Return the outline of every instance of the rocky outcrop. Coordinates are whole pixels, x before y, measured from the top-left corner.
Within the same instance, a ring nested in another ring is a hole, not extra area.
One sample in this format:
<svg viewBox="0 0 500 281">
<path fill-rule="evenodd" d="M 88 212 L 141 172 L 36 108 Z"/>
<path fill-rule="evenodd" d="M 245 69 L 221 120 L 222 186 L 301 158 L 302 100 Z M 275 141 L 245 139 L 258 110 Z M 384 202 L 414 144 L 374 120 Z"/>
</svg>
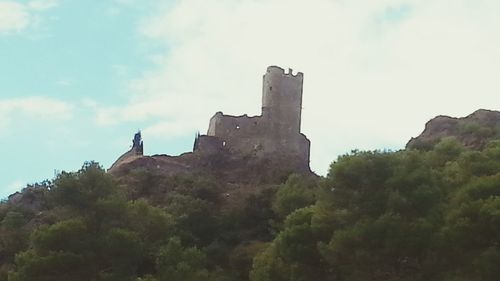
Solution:
<svg viewBox="0 0 500 281">
<path fill-rule="evenodd" d="M 143 156 L 143 143 L 141 133 L 140 131 L 135 134 L 133 139 L 132 142 L 132 148 L 128 151 L 119 157 L 112 165 L 110 169 L 114 169 L 115 167 L 116 166 L 120 164 L 129 162 L 139 157 Z"/>
<path fill-rule="evenodd" d="M 486 144 L 492 140 L 500 139 L 500 112 L 490 110 L 480 109 L 465 117 L 459 118 L 455 118 L 447 116 L 438 116 L 426 123 L 424 131 L 417 137 L 412 139 L 407 143 L 406 148 L 413 149 L 430 149 L 437 143 L 444 138 L 452 137 L 455 138 L 466 147 L 472 149 L 480 149 L 484 148 Z"/>
<path fill-rule="evenodd" d="M 34 184 L 26 187 L 21 191 L 10 195 L 7 200 L 0 205 L 5 208 L 10 207 L 15 207 L 15 209 L 20 210 L 34 214 L 38 214 L 47 208 L 48 203 L 47 201 L 46 194 L 49 189 L 49 184 L 48 180 L 43 182 Z"/>
</svg>

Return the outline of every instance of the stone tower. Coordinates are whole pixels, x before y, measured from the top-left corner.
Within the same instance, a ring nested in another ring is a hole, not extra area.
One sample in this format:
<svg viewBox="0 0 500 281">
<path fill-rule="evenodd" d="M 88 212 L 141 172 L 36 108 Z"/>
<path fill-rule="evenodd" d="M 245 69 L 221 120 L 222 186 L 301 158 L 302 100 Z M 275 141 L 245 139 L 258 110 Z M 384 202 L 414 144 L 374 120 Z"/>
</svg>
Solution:
<svg viewBox="0 0 500 281">
<path fill-rule="evenodd" d="M 303 73 L 299 72 L 294 76 L 290 68 L 287 74 L 282 68 L 275 66 L 270 66 L 263 77 L 262 112 L 262 117 L 269 126 L 272 132 L 278 132 L 284 137 L 300 133 L 303 84 Z"/>
<path fill-rule="evenodd" d="M 283 68 L 276 66 L 269 66 L 263 77 L 262 108 L 262 114 L 258 116 L 247 116 L 246 114 L 239 116 L 226 115 L 218 111 L 210 120 L 207 134 L 198 136 L 195 141 L 194 152 L 214 154 L 223 150 L 236 155 L 253 156 L 259 158 L 285 158 L 290 162 L 294 162 L 295 170 L 309 170 L 309 158 L 310 142 L 301 132 L 302 93 L 303 77 L 302 73 L 293 74 L 291 68 L 286 74 Z"/>
</svg>

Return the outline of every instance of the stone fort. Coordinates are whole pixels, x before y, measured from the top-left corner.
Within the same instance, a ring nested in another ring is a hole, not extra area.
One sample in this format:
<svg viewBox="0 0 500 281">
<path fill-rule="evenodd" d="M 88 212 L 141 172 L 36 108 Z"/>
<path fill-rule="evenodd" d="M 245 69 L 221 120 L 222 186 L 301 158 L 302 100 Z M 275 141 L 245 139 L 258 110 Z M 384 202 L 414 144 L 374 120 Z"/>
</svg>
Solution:
<svg viewBox="0 0 500 281">
<path fill-rule="evenodd" d="M 179 156 L 169 156 L 155 155 L 149 158 L 160 168 L 161 163 L 170 167 L 181 165 L 192 167 L 202 165 L 191 159 L 208 159 L 216 155 L 223 155 L 240 159 L 267 160 L 284 166 L 288 166 L 291 171 L 302 172 L 309 172 L 310 141 L 301 132 L 302 95 L 303 91 L 303 73 L 299 72 L 294 75 L 291 68 L 287 71 L 277 66 L 269 66 L 263 76 L 262 107 L 261 115 L 255 116 L 242 115 L 238 116 L 226 115 L 219 111 L 210 119 L 208 131 L 206 135 L 197 134 L 192 153 L 186 153 Z M 129 163 L 143 156 L 143 146 L 140 131 L 134 138 L 132 149 L 120 157 L 109 170 L 115 170 L 125 163 Z M 139 162 L 152 165 L 146 161 Z"/>
<path fill-rule="evenodd" d="M 276 154 L 293 156 L 305 163 L 309 164 L 310 141 L 301 132 L 301 119 L 303 84 L 303 73 L 293 74 L 291 69 L 286 73 L 282 68 L 275 66 L 269 66 L 263 77 L 262 104 L 262 111 L 260 116 L 237 116 L 225 115 L 221 112 L 217 112 L 210 120 L 208 131 L 206 135 L 198 135 L 195 141 L 194 151 L 214 153 L 223 149 L 235 154 L 250 154 L 260 158 Z"/>
</svg>

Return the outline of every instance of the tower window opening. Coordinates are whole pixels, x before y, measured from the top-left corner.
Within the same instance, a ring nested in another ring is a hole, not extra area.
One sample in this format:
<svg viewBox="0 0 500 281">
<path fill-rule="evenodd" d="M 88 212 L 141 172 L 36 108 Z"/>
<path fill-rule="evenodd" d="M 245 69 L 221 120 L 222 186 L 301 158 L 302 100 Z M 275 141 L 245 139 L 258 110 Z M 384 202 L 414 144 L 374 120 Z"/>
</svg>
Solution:
<svg viewBox="0 0 500 281">
<path fill-rule="evenodd" d="M 269 90 L 272 91 L 272 86 L 270 86 Z"/>
<path fill-rule="evenodd" d="M 222 143 L 223 148 L 224 147 L 226 146 L 226 142 L 224 140 Z"/>
</svg>

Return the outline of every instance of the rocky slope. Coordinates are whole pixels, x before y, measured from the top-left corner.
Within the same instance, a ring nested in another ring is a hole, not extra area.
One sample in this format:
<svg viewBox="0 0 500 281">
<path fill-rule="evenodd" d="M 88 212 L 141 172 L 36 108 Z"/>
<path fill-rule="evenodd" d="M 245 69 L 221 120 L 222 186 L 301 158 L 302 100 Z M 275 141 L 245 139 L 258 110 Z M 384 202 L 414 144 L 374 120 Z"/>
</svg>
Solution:
<svg viewBox="0 0 500 281">
<path fill-rule="evenodd" d="M 412 139 L 407 143 L 406 148 L 413 149 L 430 149 L 442 139 L 451 137 L 455 138 L 465 146 L 470 149 L 483 149 L 487 143 L 493 140 L 500 138 L 500 112 L 490 110 L 480 109 L 465 117 L 459 118 L 455 118 L 447 116 L 437 116 L 426 123 L 424 131 L 417 137 Z"/>
<path fill-rule="evenodd" d="M 301 159 L 295 159 L 289 155 L 274 154 L 264 158 L 256 157 L 249 155 L 236 155 L 231 153 L 223 152 L 215 154 L 207 154 L 195 152 L 190 152 L 175 156 L 163 155 L 141 156 L 136 156 L 117 163 L 107 172 L 119 178 L 126 178 L 133 175 L 135 171 L 143 171 L 154 175 L 167 176 L 203 174 L 215 179 L 218 182 L 222 184 L 254 185 L 263 184 L 278 184 L 283 182 L 290 174 L 294 173 L 318 177 L 306 166 L 302 165 Z"/>
</svg>

